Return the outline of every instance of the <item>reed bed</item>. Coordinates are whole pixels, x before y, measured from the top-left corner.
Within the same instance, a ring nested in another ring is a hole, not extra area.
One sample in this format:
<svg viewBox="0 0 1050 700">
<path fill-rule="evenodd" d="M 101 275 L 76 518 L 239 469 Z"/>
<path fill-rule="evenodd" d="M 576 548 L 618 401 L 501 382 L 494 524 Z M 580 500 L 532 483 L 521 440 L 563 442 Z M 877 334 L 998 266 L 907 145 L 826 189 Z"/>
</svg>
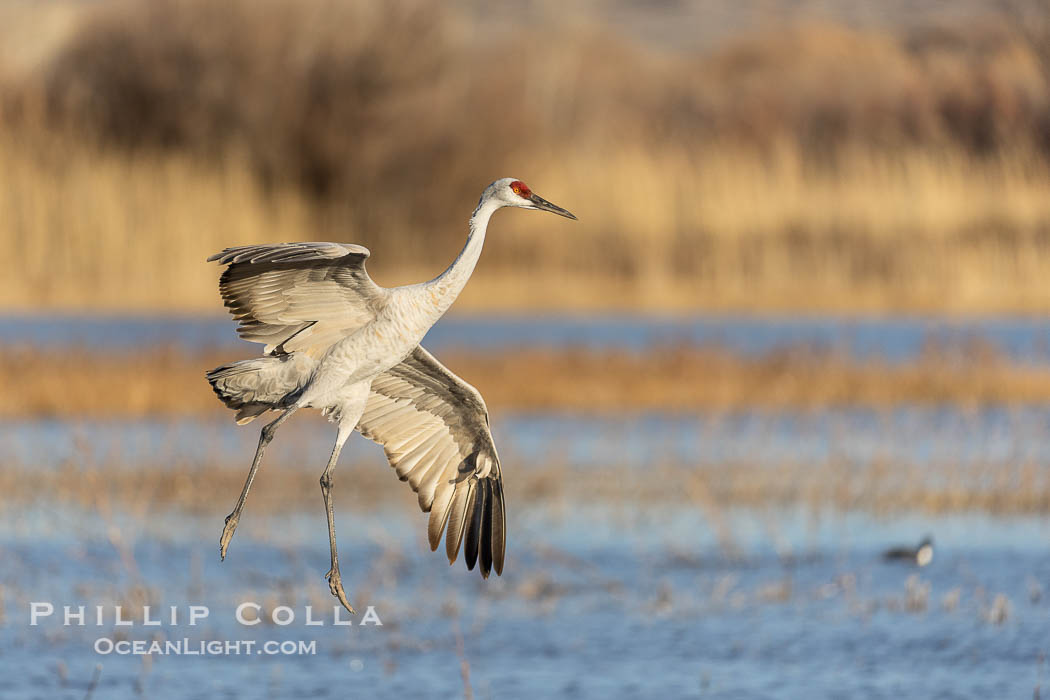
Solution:
<svg viewBox="0 0 1050 700">
<path fill-rule="evenodd" d="M 480 390 L 493 411 L 533 411 L 550 410 L 585 413 L 683 412 L 779 409 L 802 410 L 841 406 L 888 408 L 898 405 L 955 405 L 969 407 L 1050 403 L 1050 368 L 1044 365 L 1011 363 L 992 350 L 979 346 L 965 350 L 931 349 L 907 362 L 860 361 L 832 349 L 793 348 L 755 357 L 741 356 L 717 347 L 660 347 L 649 352 L 529 349 L 500 353 L 457 351 L 442 353 L 442 361 Z M 233 358 L 228 352 L 191 353 L 163 348 L 131 352 L 44 350 L 11 346 L 1 348 L 6 361 L 0 368 L 0 381 L 6 396 L 0 404 L 0 418 L 156 418 L 190 416 L 233 417 L 214 397 L 203 376 L 205 371 Z"/>
<path fill-rule="evenodd" d="M 699 508 L 717 533 L 726 527 L 726 508 L 802 507 L 817 513 L 830 509 L 888 515 L 910 512 L 933 514 L 979 512 L 1001 515 L 1050 513 L 1050 471 L 1045 464 L 987 461 L 967 463 L 895 464 L 877 460 L 865 464 L 833 459 L 815 463 L 783 461 L 774 465 L 743 462 L 703 465 L 663 462 L 646 465 L 620 464 L 581 468 L 557 460 L 543 464 L 517 463 L 511 454 L 503 459 L 516 467 L 506 478 L 507 500 L 519 510 L 546 509 L 552 518 L 590 506 L 628 513 L 641 504 Z M 242 465 L 224 458 L 184 463 L 177 457 L 154 464 L 130 464 L 117 459 L 86 465 L 77 459 L 52 470 L 33 465 L 11 465 L 0 472 L 0 482 L 7 506 L 30 505 L 115 510 L 143 519 L 160 510 L 225 516 L 242 487 L 250 454 Z M 302 466 L 270 461 L 252 489 L 252 509 L 259 514 L 319 511 L 316 474 Z M 340 496 L 357 513 L 391 506 L 416 508 L 416 496 L 383 464 L 360 460 L 344 475 L 347 485 Z M 723 546 L 732 550 L 733 534 L 726 529 Z"/>
<path fill-rule="evenodd" d="M 312 239 L 356 241 L 374 250 L 370 270 L 383 285 L 415 281 L 438 274 L 458 250 L 472 206 L 485 183 L 512 173 L 581 217 L 577 223 L 506 212 L 496 218 L 484 258 L 460 305 L 472 309 L 594 309 L 1044 312 L 1050 303 L 1050 142 L 1046 137 L 1050 116 L 1050 13 L 1036 3 L 1022 15 L 972 8 L 966 21 L 855 27 L 814 21 L 667 50 L 634 40 L 627 29 L 576 17 L 555 22 L 511 22 L 497 30 L 474 17 L 469 3 L 441 6 L 408 1 L 377 5 L 327 0 L 213 3 L 164 0 L 59 4 L 47 11 L 17 2 L 0 62 L 0 245 L 13 261 L 0 292 L 0 309 L 214 309 L 216 271 L 202 259 L 227 244 Z M 14 38 L 31 34 L 44 37 L 32 47 Z"/>
<path fill-rule="evenodd" d="M 575 209 L 582 221 L 561 223 L 529 214 L 505 213 L 498 216 L 484 258 L 457 308 L 480 310 L 650 309 L 675 310 L 857 311 L 914 310 L 962 313 L 1045 310 L 1050 293 L 1050 172 L 1038 163 L 977 160 L 957 154 L 913 153 L 894 157 L 858 152 L 836 173 L 815 173 L 788 151 L 772 166 L 752 154 L 722 150 L 693 163 L 670 154 L 666 160 L 642 152 L 602 154 L 541 171 L 535 178 L 551 198 Z M 218 268 L 203 262 L 207 256 L 230 245 L 310 239 L 360 241 L 372 246 L 371 274 L 380 284 L 393 285 L 432 278 L 457 254 L 458 242 L 405 243 L 396 225 L 371 233 L 355 230 L 345 217 L 322 210 L 291 188 L 263 189 L 243 161 L 208 167 L 188 156 L 124 156 L 62 141 L 30 145 L 0 133 L 0 240 L 14 261 L 0 294 L 0 307 L 8 310 L 99 309 L 189 311 L 216 309 Z M 462 210 L 449 219 L 462 228 L 477 192 L 461 197 Z M 586 188 L 590 171 L 606 172 L 599 190 Z"/>
</svg>

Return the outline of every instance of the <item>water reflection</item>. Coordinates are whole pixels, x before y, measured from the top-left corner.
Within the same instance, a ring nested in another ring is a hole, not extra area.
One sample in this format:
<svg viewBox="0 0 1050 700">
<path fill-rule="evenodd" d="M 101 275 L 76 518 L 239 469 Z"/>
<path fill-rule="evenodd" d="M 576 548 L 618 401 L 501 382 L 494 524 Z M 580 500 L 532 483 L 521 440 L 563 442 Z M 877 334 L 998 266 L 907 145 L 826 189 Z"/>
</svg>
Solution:
<svg viewBox="0 0 1050 700">
<path fill-rule="evenodd" d="M 690 415 L 586 416 L 558 412 L 494 415 L 493 430 L 502 455 L 519 469 L 552 461 L 579 467 L 634 466 L 641 470 L 655 462 L 707 466 L 742 462 L 775 465 L 787 462 L 824 462 L 832 460 L 867 463 L 877 460 L 913 465 L 954 463 L 1023 462 L 1050 466 L 1050 406 L 990 407 L 972 411 L 951 407 L 900 406 L 889 410 L 863 409 L 824 409 L 805 412 L 747 411 Z M 12 421 L 0 423 L 0 458 L 4 463 L 43 466 L 72 462 L 100 464 L 110 460 L 158 463 L 177 457 L 180 462 L 214 459 L 246 460 L 253 453 L 259 426 L 236 427 L 231 421 L 186 419 L 173 421 Z M 330 425 L 315 416 L 302 415 L 291 422 L 269 448 L 275 459 L 293 462 L 303 444 L 328 446 L 335 436 Z M 356 459 L 382 459 L 382 453 L 371 443 L 355 435 L 351 447 Z"/>
<path fill-rule="evenodd" d="M 930 345 L 960 347 L 984 342 L 1013 360 L 1050 363 L 1050 321 L 1038 318 L 999 318 L 963 319 L 908 317 L 862 318 L 816 317 L 795 318 L 714 316 L 689 318 L 649 316 L 538 317 L 476 316 L 450 316 L 441 320 L 423 341 L 435 352 L 449 348 L 560 347 L 643 350 L 653 346 L 708 344 L 746 355 L 762 355 L 778 349 L 802 346 L 835 350 L 860 359 L 908 360 Z M 232 321 L 222 317 L 99 317 L 11 316 L 0 319 L 0 342 L 24 345 L 81 348 L 127 348 L 172 345 L 189 350 L 238 345 L 248 347 L 237 339 Z"/>
</svg>

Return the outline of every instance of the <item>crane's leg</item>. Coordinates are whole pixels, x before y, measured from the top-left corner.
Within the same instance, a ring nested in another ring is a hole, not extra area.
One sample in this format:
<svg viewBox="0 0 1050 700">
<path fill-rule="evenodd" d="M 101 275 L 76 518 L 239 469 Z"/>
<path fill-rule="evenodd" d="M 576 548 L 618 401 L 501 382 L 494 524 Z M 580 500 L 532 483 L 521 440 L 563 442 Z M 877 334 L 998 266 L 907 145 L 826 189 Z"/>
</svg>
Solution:
<svg viewBox="0 0 1050 700">
<path fill-rule="evenodd" d="M 332 472 L 335 466 L 344 443 L 352 431 L 352 427 L 346 430 L 341 423 L 334 448 L 329 461 L 320 478 L 320 485 L 326 509 L 330 543 L 331 567 L 326 576 L 329 582 L 331 592 L 352 615 L 355 611 L 348 601 L 342 585 L 337 550 L 332 493 L 332 487 L 334 482 Z"/>
<path fill-rule="evenodd" d="M 256 453 L 248 475 L 237 503 L 234 509 L 226 519 L 224 529 L 220 541 L 220 557 L 224 560 L 228 546 L 234 534 L 249 491 L 259 466 L 265 448 L 272 439 L 276 429 L 296 411 L 298 407 L 294 406 L 284 411 L 277 419 L 262 428 Z"/>
</svg>

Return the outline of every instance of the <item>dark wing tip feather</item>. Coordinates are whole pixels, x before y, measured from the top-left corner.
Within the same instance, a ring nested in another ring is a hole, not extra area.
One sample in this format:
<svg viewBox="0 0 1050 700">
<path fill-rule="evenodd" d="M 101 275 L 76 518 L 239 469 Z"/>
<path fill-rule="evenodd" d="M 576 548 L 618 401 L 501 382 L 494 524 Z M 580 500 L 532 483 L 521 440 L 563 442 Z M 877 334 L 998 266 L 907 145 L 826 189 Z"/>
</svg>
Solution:
<svg viewBox="0 0 1050 700">
<path fill-rule="evenodd" d="M 491 572 L 493 560 L 492 541 L 492 528 L 494 501 L 492 479 L 487 478 L 483 480 L 484 486 L 483 493 L 485 494 L 484 507 L 482 511 L 480 552 L 481 562 L 480 572 L 483 578 L 487 579 Z"/>
<path fill-rule="evenodd" d="M 505 505 L 501 480 L 494 478 L 492 486 L 493 503 L 491 509 L 492 525 L 491 529 L 493 566 L 497 576 L 501 575 L 503 570 L 506 546 L 505 511 Z"/>
<path fill-rule="evenodd" d="M 469 527 L 466 534 L 465 554 L 465 562 L 468 570 L 473 570 L 478 560 L 479 548 L 482 538 L 482 529 L 486 504 L 487 478 L 478 482 L 473 489 L 475 496 L 473 500 L 473 507 L 470 517 Z"/>
</svg>

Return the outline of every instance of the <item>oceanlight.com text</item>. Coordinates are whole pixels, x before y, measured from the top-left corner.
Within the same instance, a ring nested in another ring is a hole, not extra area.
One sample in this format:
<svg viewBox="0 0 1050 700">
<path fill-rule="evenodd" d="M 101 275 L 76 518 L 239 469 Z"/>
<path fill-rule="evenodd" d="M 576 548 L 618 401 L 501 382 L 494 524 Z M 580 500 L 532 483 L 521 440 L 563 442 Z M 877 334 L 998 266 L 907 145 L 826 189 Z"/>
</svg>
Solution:
<svg viewBox="0 0 1050 700">
<path fill-rule="evenodd" d="M 157 640 L 117 640 L 107 637 L 99 637 L 94 644 L 94 651 L 101 655 L 135 655 L 139 656 L 152 655 L 204 656 L 249 655 L 279 655 L 288 656 L 316 654 L 316 641 L 294 640 L 275 641 L 271 640 L 260 642 L 256 640 L 191 640 L 187 638 L 161 641 Z"/>
</svg>

